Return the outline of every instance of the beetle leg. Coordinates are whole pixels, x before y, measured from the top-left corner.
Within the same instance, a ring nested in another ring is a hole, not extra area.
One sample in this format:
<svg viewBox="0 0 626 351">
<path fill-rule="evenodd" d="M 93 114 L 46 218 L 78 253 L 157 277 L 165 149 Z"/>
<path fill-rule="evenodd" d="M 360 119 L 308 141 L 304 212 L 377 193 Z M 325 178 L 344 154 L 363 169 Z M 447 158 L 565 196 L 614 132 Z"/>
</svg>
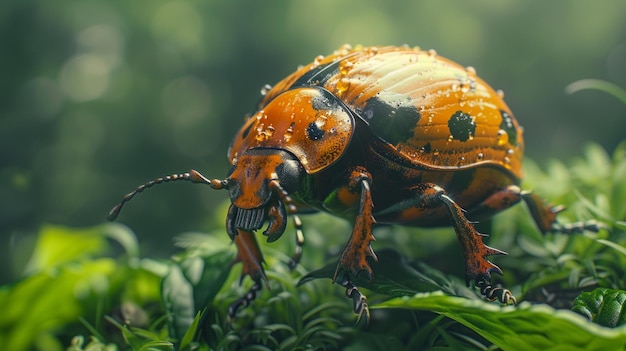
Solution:
<svg viewBox="0 0 626 351">
<path fill-rule="evenodd" d="M 522 198 L 522 191 L 517 185 L 510 185 L 503 189 L 492 194 L 476 206 L 475 206 L 466 213 L 466 217 L 473 219 L 489 218 L 489 217 L 520 202 Z"/>
<path fill-rule="evenodd" d="M 240 283 L 245 276 L 250 276 L 254 283 L 250 290 L 243 296 L 231 304 L 228 311 L 229 318 L 233 318 L 240 307 L 249 305 L 256 297 L 256 291 L 259 291 L 262 287 L 261 281 L 265 281 L 266 286 L 269 286 L 262 264 L 264 261 L 262 254 L 255 237 L 254 232 L 238 229 L 238 233 L 233 240 L 237 248 L 237 255 L 233 263 L 241 262 L 243 266 Z"/>
<path fill-rule="evenodd" d="M 340 271 L 344 270 L 351 275 L 355 276 L 361 271 L 365 271 L 370 279 L 373 272 L 367 261 L 367 257 L 372 257 L 375 261 L 377 258 L 369 243 L 375 239 L 372 233 L 372 228 L 375 223 L 372 213 L 373 205 L 370 188 L 371 178 L 369 174 L 356 168 L 352 173 L 349 184 L 349 187 L 353 192 L 360 191 L 359 211 L 356 217 L 352 233 L 348 242 L 343 250 L 333 279 L 334 284 Z"/>
<path fill-rule="evenodd" d="M 241 262 L 243 265 L 241 279 L 248 275 L 254 280 L 256 281 L 261 279 L 267 282 L 267 278 L 265 275 L 262 265 L 264 261 L 263 256 L 257 242 L 254 232 L 238 229 L 238 235 L 235 236 L 234 241 L 237 248 L 237 255 L 233 263 Z"/>
<path fill-rule="evenodd" d="M 371 256 L 375 261 L 377 258 L 369 243 L 375 239 L 372 233 L 372 228 L 375 222 L 372 212 L 373 210 L 373 203 L 370 189 L 371 177 L 369 173 L 361 168 L 355 168 L 351 173 L 347 188 L 341 189 L 338 197 L 348 201 L 345 202 L 350 204 L 350 200 L 354 195 L 358 196 L 358 212 L 355 219 L 352 233 L 340 256 L 338 264 L 332 281 L 334 283 L 338 280 L 341 286 L 346 287 L 346 297 L 353 300 L 353 310 L 358 315 L 357 324 L 364 315 L 368 324 L 370 316 L 366 298 L 364 294 L 360 292 L 356 285 L 350 281 L 350 276 L 356 277 L 359 272 L 365 271 L 371 280 L 373 272 L 366 258 Z"/>
<path fill-rule="evenodd" d="M 498 299 L 501 303 L 506 304 L 511 302 L 515 303 L 515 299 L 509 290 L 501 288 L 496 288 L 490 285 L 490 274 L 493 272 L 503 274 L 500 268 L 486 259 L 487 256 L 496 255 L 502 255 L 506 253 L 497 249 L 489 247 L 483 243 L 482 239 L 485 235 L 478 232 L 470 222 L 465 217 L 461 208 L 449 197 L 444 192 L 441 188 L 434 186 L 431 191 L 436 192 L 436 196 L 443 202 L 449 214 L 458 239 L 462 247 L 466 268 L 466 284 L 469 285 L 470 281 L 474 280 L 477 287 L 481 288 L 481 294 L 490 300 Z"/>
<path fill-rule="evenodd" d="M 247 307 L 250 303 L 256 299 L 256 293 L 262 289 L 262 285 L 260 280 L 254 280 L 253 284 L 246 294 L 238 299 L 229 306 L 228 311 L 228 315 L 227 317 L 229 321 L 233 320 L 236 316 L 238 310 L 242 307 Z"/>
<path fill-rule="evenodd" d="M 542 233 L 552 232 L 569 233 L 580 233 L 586 230 L 596 232 L 603 226 L 595 221 L 577 222 L 564 225 L 559 224 L 557 220 L 557 214 L 564 210 L 565 206 L 555 206 L 547 202 L 537 195 L 529 191 L 522 191 L 517 185 L 511 185 L 495 193 L 490 196 L 473 209 L 467 213 L 467 217 L 472 218 L 486 218 L 500 211 L 510 207 L 522 200 L 525 202 L 535 222 Z"/>
<path fill-rule="evenodd" d="M 529 210 L 532 216 L 542 233 L 553 232 L 558 232 L 567 234 L 576 233 L 581 233 L 586 230 L 588 231 L 597 232 L 604 227 L 602 224 L 592 220 L 588 221 L 577 222 L 566 224 L 559 224 L 556 218 L 557 214 L 564 210 L 565 206 L 553 206 L 539 196 L 527 191 L 522 191 L 521 195 Z"/>
</svg>

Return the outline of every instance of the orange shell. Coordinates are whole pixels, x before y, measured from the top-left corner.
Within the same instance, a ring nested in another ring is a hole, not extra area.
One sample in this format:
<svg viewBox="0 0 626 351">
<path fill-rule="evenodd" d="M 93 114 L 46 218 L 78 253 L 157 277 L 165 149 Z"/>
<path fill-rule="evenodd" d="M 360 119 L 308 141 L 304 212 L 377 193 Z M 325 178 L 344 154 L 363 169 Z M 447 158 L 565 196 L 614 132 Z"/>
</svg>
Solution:
<svg viewBox="0 0 626 351">
<path fill-rule="evenodd" d="M 358 47 L 352 48 L 345 46 L 329 56 L 316 58 L 314 62 L 301 68 L 275 85 L 260 102 L 259 109 L 246 124 L 236 138 L 229 153 L 231 162 L 247 147 L 254 147 L 255 143 L 242 143 L 242 133 L 262 133 L 267 124 L 263 118 L 271 118 L 273 127 L 285 129 L 272 138 L 283 139 L 292 119 L 291 112 L 304 122 L 293 125 L 293 136 L 287 149 L 299 148 L 297 155 L 310 173 L 324 168 L 340 157 L 345 148 L 337 143 L 348 143 L 355 124 L 348 123 L 349 114 L 344 109 L 336 109 L 337 120 L 326 119 L 335 127 L 343 126 L 335 138 L 316 143 L 305 137 L 304 124 L 317 119 L 322 112 L 314 110 L 307 100 L 294 100 L 293 105 L 286 110 L 274 109 L 274 99 L 287 100 L 289 96 L 298 97 L 296 90 L 317 85 L 328 91 L 357 116 L 367 123 L 374 134 L 383 140 L 407 163 L 433 169 L 464 169 L 489 164 L 506 169 L 518 178 L 522 177 L 521 163 L 524 147 L 522 129 L 499 93 L 477 76 L 473 67 L 466 68 L 438 55 L 434 52 L 406 47 Z M 281 115 L 265 117 L 275 112 Z"/>
</svg>

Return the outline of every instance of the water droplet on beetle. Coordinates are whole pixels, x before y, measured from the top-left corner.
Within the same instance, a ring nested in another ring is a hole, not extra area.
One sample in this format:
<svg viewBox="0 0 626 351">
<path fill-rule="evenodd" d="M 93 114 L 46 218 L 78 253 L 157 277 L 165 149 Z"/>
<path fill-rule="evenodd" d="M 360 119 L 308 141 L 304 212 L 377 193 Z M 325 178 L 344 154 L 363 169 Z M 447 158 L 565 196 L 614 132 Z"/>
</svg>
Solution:
<svg viewBox="0 0 626 351">
<path fill-rule="evenodd" d="M 346 55 L 352 50 L 352 46 L 349 44 L 344 44 L 340 46 L 336 52 L 338 55 L 342 55 L 342 56 Z"/>
<path fill-rule="evenodd" d="M 255 137 L 257 141 L 261 142 L 265 140 L 266 140 L 263 130 L 264 124 L 262 123 L 257 127 L 256 132 L 257 132 Z"/>
<path fill-rule="evenodd" d="M 342 94 L 343 93 L 348 90 L 350 86 L 350 82 L 349 79 L 345 78 L 341 78 L 337 83 L 335 87 L 336 87 L 337 93 L 340 98 Z"/>
<path fill-rule="evenodd" d="M 467 73 L 474 75 L 476 75 L 477 74 L 476 69 L 472 66 L 467 66 L 466 69 Z"/>
<path fill-rule="evenodd" d="M 262 96 L 268 95 L 267 94 L 272 88 L 272 86 L 268 84 L 266 84 L 261 88 L 260 92 Z"/>
<path fill-rule="evenodd" d="M 323 55 L 320 55 L 316 56 L 313 62 L 316 66 L 320 64 L 324 58 L 324 56 Z"/>
<path fill-rule="evenodd" d="M 436 57 L 437 55 L 437 51 L 435 49 L 432 49 L 428 50 L 428 55 L 431 57 Z"/>
<path fill-rule="evenodd" d="M 379 47 L 374 46 L 369 48 L 367 49 L 369 50 L 367 50 L 370 55 L 374 55 L 378 54 L 379 49 L 377 48 Z"/>
<path fill-rule="evenodd" d="M 317 126 L 318 127 L 320 128 L 324 126 L 327 120 L 327 116 L 326 115 L 323 115 L 319 116 L 315 123 Z"/>
<path fill-rule="evenodd" d="M 477 156 L 477 161 L 481 161 L 484 160 L 484 155 L 481 151 L 481 153 L 478 153 Z"/>
<path fill-rule="evenodd" d="M 292 130 L 291 128 L 286 130 L 283 136 L 283 138 L 285 142 L 289 142 L 293 136 L 293 128 Z"/>
<path fill-rule="evenodd" d="M 496 89 L 496 93 L 500 98 L 504 98 L 504 91 L 500 89 L 498 89 L 497 91 Z"/>
<path fill-rule="evenodd" d="M 345 75 L 348 74 L 353 67 L 353 62 L 349 61 L 342 61 L 339 66 L 339 71 L 341 75 Z"/>
<path fill-rule="evenodd" d="M 500 129 L 497 133 L 496 137 L 497 145 L 500 146 L 507 144 L 509 139 L 508 137 L 508 133 L 504 130 Z"/>
</svg>

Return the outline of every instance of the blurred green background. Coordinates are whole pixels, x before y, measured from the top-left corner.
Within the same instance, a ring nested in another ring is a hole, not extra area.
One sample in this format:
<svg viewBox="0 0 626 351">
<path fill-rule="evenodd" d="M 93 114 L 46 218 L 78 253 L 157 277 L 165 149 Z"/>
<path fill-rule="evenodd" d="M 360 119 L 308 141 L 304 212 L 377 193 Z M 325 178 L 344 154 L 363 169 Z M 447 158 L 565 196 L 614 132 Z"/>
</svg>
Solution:
<svg viewBox="0 0 626 351">
<path fill-rule="evenodd" d="M 371 45 L 418 45 L 476 69 L 495 89 L 504 89 L 507 102 L 525 127 L 528 157 L 541 161 L 549 157 L 566 158 L 579 154 L 586 141 L 596 141 L 611 150 L 624 138 L 626 106 L 603 92 L 586 91 L 567 96 L 563 88 L 579 79 L 598 78 L 626 87 L 626 2 L 577 0 L 377 1 L 373 0 L 264 2 L 258 1 L 208 1 L 12 0 L 0 6 L 0 258 L 0 284 L 18 277 L 33 236 L 41 222 L 83 227 L 99 224 L 122 195 L 149 179 L 194 168 L 211 177 L 224 177 L 229 169 L 225 155 L 231 138 L 258 99 L 262 85 L 275 82 L 318 55 L 329 53 L 344 43 Z M 167 255 L 172 251 L 172 235 L 217 225 L 213 212 L 228 196 L 198 185 L 179 184 L 158 187 L 141 196 L 126 208 L 119 220 L 134 229 L 144 247 L 143 256 Z"/>
</svg>

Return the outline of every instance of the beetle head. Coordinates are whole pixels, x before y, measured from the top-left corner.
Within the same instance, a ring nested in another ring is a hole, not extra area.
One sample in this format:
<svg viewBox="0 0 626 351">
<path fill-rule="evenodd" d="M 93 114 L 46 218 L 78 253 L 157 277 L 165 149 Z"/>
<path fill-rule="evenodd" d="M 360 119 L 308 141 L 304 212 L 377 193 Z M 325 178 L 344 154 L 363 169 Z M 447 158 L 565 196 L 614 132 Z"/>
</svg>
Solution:
<svg viewBox="0 0 626 351">
<path fill-rule="evenodd" d="M 250 149 L 240 156 L 226 181 L 226 186 L 229 190 L 231 205 L 228 212 L 226 226 L 229 234 L 233 239 L 239 229 L 251 231 L 260 229 L 267 222 L 267 229 L 263 232 L 270 242 L 278 239 L 284 231 L 286 226 L 287 208 L 291 212 L 295 212 L 295 208 L 288 194 L 298 188 L 304 171 L 297 159 L 287 151 L 276 149 L 259 149 Z"/>
<path fill-rule="evenodd" d="M 289 152 L 278 149 L 266 149 L 259 148 L 247 150 L 239 157 L 228 177 L 223 180 L 215 179 L 209 180 L 193 169 L 189 173 L 175 174 L 150 181 L 138 187 L 124 197 L 122 201 L 109 212 L 108 219 L 112 221 L 118 216 L 123 206 L 135 196 L 146 189 L 158 184 L 174 181 L 185 181 L 206 184 L 215 189 L 228 189 L 230 196 L 231 202 L 226 221 L 228 234 L 233 240 L 238 230 L 254 231 L 259 229 L 267 222 L 267 229 L 263 232 L 270 242 L 277 240 L 285 231 L 287 212 L 293 213 L 297 210 L 288 192 L 297 190 L 305 172 L 299 161 Z"/>
</svg>

